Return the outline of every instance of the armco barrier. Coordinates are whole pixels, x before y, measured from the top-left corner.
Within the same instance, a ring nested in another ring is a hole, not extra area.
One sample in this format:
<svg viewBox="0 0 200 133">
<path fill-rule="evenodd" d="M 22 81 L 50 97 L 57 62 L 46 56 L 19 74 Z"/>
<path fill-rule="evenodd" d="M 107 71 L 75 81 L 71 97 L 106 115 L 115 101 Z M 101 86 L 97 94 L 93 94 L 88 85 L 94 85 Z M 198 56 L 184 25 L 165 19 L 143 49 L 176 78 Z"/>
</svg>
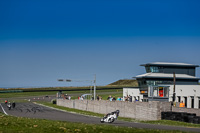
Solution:
<svg viewBox="0 0 200 133">
<path fill-rule="evenodd" d="M 171 103 L 167 102 L 149 101 L 151 102 L 132 102 L 116 101 L 114 102 L 102 100 L 100 101 L 80 100 L 73 100 L 57 99 L 57 105 L 67 107 L 72 108 L 89 111 L 98 113 L 105 114 L 112 112 L 116 110 L 120 110 L 120 115 L 121 117 L 125 117 L 137 119 L 142 120 L 160 120 L 161 118 L 161 112 L 163 112 L 170 111 L 171 107 Z"/>
</svg>

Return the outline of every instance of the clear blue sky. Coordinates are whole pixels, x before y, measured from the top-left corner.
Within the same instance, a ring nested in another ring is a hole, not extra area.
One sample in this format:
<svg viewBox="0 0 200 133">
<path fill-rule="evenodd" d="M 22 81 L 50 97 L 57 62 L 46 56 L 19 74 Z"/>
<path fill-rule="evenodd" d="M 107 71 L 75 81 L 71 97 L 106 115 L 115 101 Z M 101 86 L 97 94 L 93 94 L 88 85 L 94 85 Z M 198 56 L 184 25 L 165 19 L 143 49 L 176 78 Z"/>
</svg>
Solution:
<svg viewBox="0 0 200 133">
<path fill-rule="evenodd" d="M 98 0 L 93 1 L 85 0 L 28 0 L 1 0 L 0 6 L 0 87 L 29 87 L 62 86 L 71 86 L 90 85 L 90 83 L 82 82 L 73 82 L 71 83 L 57 82 L 58 78 L 86 80 L 87 79 L 93 79 L 95 73 L 97 77 L 97 85 L 106 85 L 119 79 L 130 78 L 140 74 L 145 73 L 145 69 L 138 65 L 146 63 L 159 61 L 168 62 L 178 62 L 194 64 L 200 65 L 200 1 L 198 0 Z M 200 68 L 197 68 L 197 76 L 200 77 Z"/>
</svg>

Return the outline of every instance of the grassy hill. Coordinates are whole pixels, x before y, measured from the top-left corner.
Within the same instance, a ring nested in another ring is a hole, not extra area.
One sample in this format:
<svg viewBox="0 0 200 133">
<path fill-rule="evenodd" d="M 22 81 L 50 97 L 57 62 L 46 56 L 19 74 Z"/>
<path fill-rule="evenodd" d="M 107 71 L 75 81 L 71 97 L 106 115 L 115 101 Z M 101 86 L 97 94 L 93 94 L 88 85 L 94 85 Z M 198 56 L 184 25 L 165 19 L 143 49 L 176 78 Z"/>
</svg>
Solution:
<svg viewBox="0 0 200 133">
<path fill-rule="evenodd" d="M 123 80 L 119 80 L 108 85 L 109 86 L 127 86 L 138 87 L 138 83 L 137 80 L 131 79 L 121 79 Z"/>
<path fill-rule="evenodd" d="M 72 90 L 76 91 L 85 90 L 87 89 L 90 90 L 91 86 L 76 87 L 70 86 L 72 87 L 49 87 L 33 88 L 12 88 L 8 89 L 0 88 L 0 93 L 13 92 L 34 92 L 51 91 L 56 91 L 60 90 L 65 91 Z M 122 79 L 105 86 L 96 86 L 97 91 L 99 89 L 122 89 L 124 87 L 138 87 L 138 83 L 137 80 L 131 79 Z"/>
</svg>

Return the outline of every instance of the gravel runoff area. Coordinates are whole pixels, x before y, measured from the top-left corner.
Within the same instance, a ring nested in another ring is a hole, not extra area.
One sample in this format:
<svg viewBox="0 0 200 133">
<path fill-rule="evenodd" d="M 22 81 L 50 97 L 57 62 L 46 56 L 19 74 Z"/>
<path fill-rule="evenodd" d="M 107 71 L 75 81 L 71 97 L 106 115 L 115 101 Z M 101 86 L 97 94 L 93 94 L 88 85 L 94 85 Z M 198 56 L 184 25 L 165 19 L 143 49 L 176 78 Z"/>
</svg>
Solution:
<svg viewBox="0 0 200 133">
<path fill-rule="evenodd" d="M 0 111 L 9 115 L 21 117 L 37 118 L 41 119 L 56 120 L 74 122 L 80 122 L 90 124 L 106 124 L 116 126 L 120 126 L 138 128 L 155 129 L 164 130 L 176 130 L 190 132 L 200 132 L 200 128 L 193 128 L 179 127 L 173 126 L 157 125 L 140 123 L 128 122 L 116 120 L 114 123 L 100 123 L 100 118 L 96 117 L 80 115 L 80 114 L 66 112 L 43 106 L 35 104 L 31 102 L 28 102 L 24 103 L 16 103 L 16 107 L 9 110 L 8 109 L 5 103 L 1 104 L 0 105 Z"/>
</svg>

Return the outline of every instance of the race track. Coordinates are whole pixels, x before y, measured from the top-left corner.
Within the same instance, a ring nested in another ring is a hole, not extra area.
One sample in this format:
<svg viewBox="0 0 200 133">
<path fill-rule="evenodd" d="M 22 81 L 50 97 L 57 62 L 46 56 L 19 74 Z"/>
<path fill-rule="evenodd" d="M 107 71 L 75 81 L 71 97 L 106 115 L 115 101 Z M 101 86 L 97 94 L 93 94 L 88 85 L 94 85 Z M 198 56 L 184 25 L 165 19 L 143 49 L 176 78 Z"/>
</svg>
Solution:
<svg viewBox="0 0 200 133">
<path fill-rule="evenodd" d="M 9 115 L 17 116 L 22 117 L 37 118 L 41 119 L 56 120 L 74 122 L 78 122 L 90 124 L 103 124 L 101 123 L 100 122 L 100 118 L 88 116 L 62 111 L 47 107 L 35 104 L 31 102 L 26 102 L 28 103 L 16 103 L 16 107 L 14 109 L 8 110 L 7 106 L 5 104 L 1 104 L 1 106 L 0 111 Z M 127 127 L 144 128 L 154 129 L 167 130 L 175 130 L 193 132 L 200 132 L 200 128 L 187 128 L 183 127 L 167 126 L 160 125 L 146 124 L 140 123 L 128 122 L 116 120 L 114 123 L 102 123 L 105 124 L 116 126 L 123 126 Z"/>
</svg>

